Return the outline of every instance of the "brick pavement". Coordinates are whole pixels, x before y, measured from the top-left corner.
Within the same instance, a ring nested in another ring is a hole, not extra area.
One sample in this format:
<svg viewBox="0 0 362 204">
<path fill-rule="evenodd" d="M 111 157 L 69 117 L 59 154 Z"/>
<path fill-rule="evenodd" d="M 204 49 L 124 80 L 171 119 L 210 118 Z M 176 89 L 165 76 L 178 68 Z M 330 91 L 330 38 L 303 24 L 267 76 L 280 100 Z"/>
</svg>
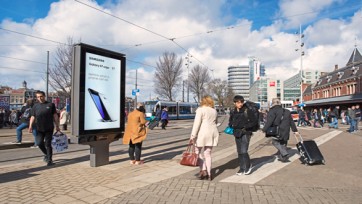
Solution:
<svg viewBox="0 0 362 204">
<path fill-rule="evenodd" d="M 0 166 L 0 203 L 361 203 L 362 185 L 353 188 L 349 187 L 336 187 L 310 186 L 304 187 L 291 185 L 287 186 L 275 184 L 251 185 L 240 183 L 228 183 L 219 181 L 233 175 L 236 170 L 235 160 L 236 156 L 232 137 L 222 134 L 220 140 L 220 145 L 213 150 L 214 171 L 217 176 L 212 182 L 197 180 L 195 176 L 198 172 L 197 168 L 181 166 L 178 163 L 188 137 L 187 135 L 182 135 L 177 138 L 166 138 L 161 142 L 148 149 L 146 143 L 143 153 L 146 163 L 141 166 L 131 166 L 128 162 L 128 157 L 126 153 L 115 148 L 110 150 L 120 152 L 110 158 L 111 163 L 105 166 L 94 168 L 89 167 L 88 155 L 70 157 L 63 155 L 56 155 L 55 159 L 57 163 L 54 167 L 48 168 L 41 162 L 33 162 L 8 166 Z M 253 161 L 260 150 L 272 149 L 269 140 L 265 139 L 262 134 L 256 134 L 253 139 L 250 149 Z M 354 139 L 357 146 L 361 144 L 359 138 Z M 224 127 L 225 123 L 220 127 L 220 131 Z"/>
</svg>

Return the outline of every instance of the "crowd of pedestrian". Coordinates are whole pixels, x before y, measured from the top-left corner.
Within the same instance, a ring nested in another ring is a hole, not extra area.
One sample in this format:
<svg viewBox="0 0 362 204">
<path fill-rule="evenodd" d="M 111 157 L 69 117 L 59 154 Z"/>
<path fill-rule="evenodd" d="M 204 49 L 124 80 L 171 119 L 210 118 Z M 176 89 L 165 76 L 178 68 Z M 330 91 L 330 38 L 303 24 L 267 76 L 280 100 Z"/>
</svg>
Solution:
<svg viewBox="0 0 362 204">
<path fill-rule="evenodd" d="M 327 108 L 314 108 L 311 112 L 308 108 L 306 111 L 303 107 L 298 107 L 297 112 L 298 110 L 298 119 L 297 126 L 310 126 L 316 128 L 320 128 L 327 124 L 329 128 L 339 129 L 339 119 L 341 122 L 341 124 L 350 126 L 346 132 L 355 133 L 359 130 L 358 126 L 362 118 L 361 109 L 359 105 L 353 105 L 344 110 L 340 110 L 340 106 L 331 107 Z"/>
<path fill-rule="evenodd" d="M 5 127 L 9 127 L 10 129 L 14 127 L 18 126 L 20 118 L 21 112 L 18 110 L 14 110 L 16 109 L 11 110 L 3 108 L 0 108 L 0 129 Z"/>
<path fill-rule="evenodd" d="M 265 132 L 272 126 L 277 125 L 279 129 L 280 138 L 273 138 L 272 143 L 278 151 L 277 156 L 278 160 L 282 162 L 289 162 L 289 156 L 287 145 L 291 129 L 294 134 L 299 135 L 297 127 L 306 126 L 310 126 L 316 128 L 320 128 L 326 125 L 330 128 L 339 129 L 339 119 L 341 119 L 341 124 L 349 125 L 348 132 L 353 133 L 358 132 L 358 126 L 362 118 L 361 109 L 359 105 L 354 105 L 345 110 L 340 110 L 339 106 L 323 108 L 304 109 L 302 106 L 297 108 L 298 117 L 297 126 L 294 122 L 290 111 L 282 107 L 280 100 L 276 98 L 272 100 L 271 109 L 257 111 L 258 118 L 256 118 L 252 110 L 246 105 L 243 96 L 237 95 L 233 98 L 234 107 L 230 112 L 230 116 L 228 126 L 233 128 L 239 166 L 239 170 L 235 175 L 249 175 L 252 171 L 253 166 L 248 151 L 250 139 L 253 134 L 252 126 L 256 123 L 260 123 L 262 131 Z M 59 131 L 61 126 L 63 130 L 67 130 L 68 114 L 65 108 L 57 110 L 54 104 L 46 101 L 44 92 L 40 91 L 36 93 L 37 99 L 36 103 L 32 100 L 28 100 L 24 105 L 20 111 L 12 110 L 11 112 L 0 108 L 0 127 L 9 126 L 9 127 L 16 126 L 17 140 L 13 143 L 20 144 L 22 141 L 22 130 L 26 128 L 34 135 L 34 147 L 38 147 L 43 153 L 48 166 L 53 166 L 51 141 L 54 130 Z M 217 112 L 211 97 L 206 96 L 201 99 L 200 107 L 197 109 L 193 127 L 190 136 L 190 142 L 196 146 L 196 152 L 199 156 L 199 165 L 200 169 L 199 178 L 204 179 L 212 180 L 213 177 L 211 172 L 212 164 L 212 158 L 211 154 L 213 147 L 218 145 L 219 133 L 217 129 Z M 144 105 L 138 102 L 136 109 L 126 115 L 127 124 L 123 140 L 123 144 L 129 145 L 128 151 L 131 164 L 139 165 L 145 162 L 141 159 L 142 145 L 147 135 L 147 124 Z M 156 112 L 153 115 L 155 121 L 160 122 L 162 129 L 166 129 L 169 120 L 167 107 L 158 107 Z"/>
</svg>

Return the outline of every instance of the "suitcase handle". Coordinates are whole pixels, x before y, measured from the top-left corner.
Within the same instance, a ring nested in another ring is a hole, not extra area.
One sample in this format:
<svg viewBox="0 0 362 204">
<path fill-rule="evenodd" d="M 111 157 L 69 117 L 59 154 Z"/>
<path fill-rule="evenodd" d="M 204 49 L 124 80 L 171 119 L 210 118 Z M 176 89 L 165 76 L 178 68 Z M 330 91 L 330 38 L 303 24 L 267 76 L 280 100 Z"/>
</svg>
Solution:
<svg viewBox="0 0 362 204">
<path fill-rule="evenodd" d="M 296 139 L 297 143 L 302 142 L 303 142 L 303 138 L 302 138 L 301 134 L 299 134 L 300 140 L 299 142 L 297 135 L 296 137 L 296 134 L 294 134 L 294 135 Z"/>
</svg>

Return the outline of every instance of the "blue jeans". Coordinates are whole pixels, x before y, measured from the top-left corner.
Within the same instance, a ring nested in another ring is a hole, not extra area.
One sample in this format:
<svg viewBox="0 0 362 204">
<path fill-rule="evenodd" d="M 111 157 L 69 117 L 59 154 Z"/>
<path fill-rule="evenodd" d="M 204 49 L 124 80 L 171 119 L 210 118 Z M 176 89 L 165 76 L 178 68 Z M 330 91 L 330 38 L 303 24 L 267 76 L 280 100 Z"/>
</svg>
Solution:
<svg viewBox="0 0 362 204">
<path fill-rule="evenodd" d="M 337 117 L 333 117 L 332 120 L 332 122 L 328 125 L 331 127 L 338 129 L 338 121 Z"/>
<path fill-rule="evenodd" d="M 26 123 L 22 123 L 16 128 L 17 138 L 17 142 L 21 142 L 22 140 L 22 130 L 28 128 L 29 125 Z M 32 133 L 34 137 L 34 145 L 38 146 L 37 145 L 36 137 L 37 133 L 35 128 L 33 128 L 33 132 Z"/>
<path fill-rule="evenodd" d="M 358 126 L 361 119 L 360 118 L 356 118 L 355 129 L 356 131 L 359 130 Z"/>
<path fill-rule="evenodd" d="M 350 125 L 349 132 L 352 132 L 356 131 L 356 119 L 351 119 L 350 121 Z"/>
</svg>

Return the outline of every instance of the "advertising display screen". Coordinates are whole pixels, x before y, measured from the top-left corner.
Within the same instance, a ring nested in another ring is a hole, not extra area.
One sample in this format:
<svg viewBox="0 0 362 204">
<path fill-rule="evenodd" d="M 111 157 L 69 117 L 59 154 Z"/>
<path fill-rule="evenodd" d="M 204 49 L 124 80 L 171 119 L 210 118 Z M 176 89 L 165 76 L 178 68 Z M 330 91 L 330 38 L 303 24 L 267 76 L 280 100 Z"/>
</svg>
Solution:
<svg viewBox="0 0 362 204">
<path fill-rule="evenodd" d="M 84 130 L 103 129 L 120 128 L 120 115 L 121 117 L 120 108 L 120 91 L 117 91 L 116 87 L 120 87 L 120 82 L 121 62 L 120 60 L 86 52 L 85 57 L 86 57 L 85 68 L 85 89 L 87 93 L 85 93 L 84 114 Z"/>
<path fill-rule="evenodd" d="M 79 141 L 84 142 L 98 141 L 106 138 L 110 139 L 112 135 L 119 138 L 124 130 L 125 116 L 124 110 L 125 92 L 125 55 L 82 43 L 74 46 L 72 77 L 72 96 L 71 100 L 72 112 L 71 120 L 72 128 L 71 134 L 79 136 Z"/>
</svg>

